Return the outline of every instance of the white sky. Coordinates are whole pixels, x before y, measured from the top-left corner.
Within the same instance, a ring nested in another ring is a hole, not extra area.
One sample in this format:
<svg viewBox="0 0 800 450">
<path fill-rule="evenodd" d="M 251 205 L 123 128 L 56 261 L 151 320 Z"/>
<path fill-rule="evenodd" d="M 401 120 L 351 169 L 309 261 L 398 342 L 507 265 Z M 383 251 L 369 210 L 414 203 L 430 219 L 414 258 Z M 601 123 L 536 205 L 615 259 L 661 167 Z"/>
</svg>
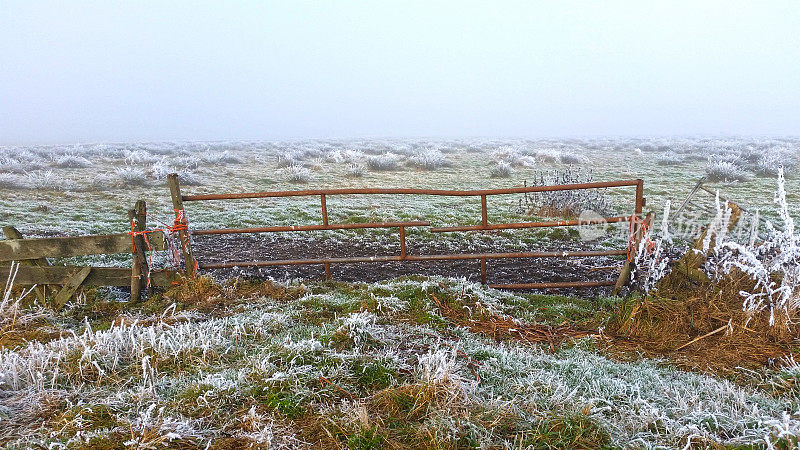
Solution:
<svg viewBox="0 0 800 450">
<path fill-rule="evenodd" d="M 521 2 L 350 1 L 270 2 L 62 1 L 0 0 L 0 143 L 88 142 L 137 140 L 264 139 L 296 137 L 429 136 L 541 136 L 751 134 L 800 135 L 800 3 L 796 1 L 585 1 Z"/>
</svg>

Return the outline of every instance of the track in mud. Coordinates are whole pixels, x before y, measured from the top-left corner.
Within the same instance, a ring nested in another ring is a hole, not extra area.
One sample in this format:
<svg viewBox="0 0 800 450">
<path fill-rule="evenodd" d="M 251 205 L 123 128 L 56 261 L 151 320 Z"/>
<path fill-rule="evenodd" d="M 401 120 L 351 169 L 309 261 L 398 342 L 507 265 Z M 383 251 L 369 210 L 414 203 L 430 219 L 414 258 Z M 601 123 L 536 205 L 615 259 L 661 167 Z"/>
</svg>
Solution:
<svg viewBox="0 0 800 450">
<path fill-rule="evenodd" d="M 399 244 L 390 245 L 373 241 L 352 240 L 289 238 L 280 235 L 250 236 L 195 236 L 193 246 L 194 255 L 202 263 L 310 258 L 399 255 Z M 597 281 L 616 280 L 621 259 L 610 257 L 586 257 L 582 258 L 545 258 L 499 259 L 487 261 L 487 283 L 492 284 L 571 281 Z M 414 274 L 431 276 L 462 277 L 475 282 L 480 282 L 480 260 L 455 260 L 447 261 L 384 262 L 349 264 L 331 264 L 331 275 L 334 280 L 353 282 L 374 282 Z M 324 280 L 324 267 L 319 265 L 251 267 L 205 270 L 200 271 L 221 278 L 258 278 Z M 460 244 L 428 242 L 408 242 L 408 254 L 443 254 L 505 251 L 484 242 L 465 241 Z M 514 251 L 568 251 L 585 250 L 592 244 L 558 241 L 548 247 L 518 248 Z M 610 287 L 590 287 L 592 288 L 546 290 L 550 292 L 577 292 L 583 295 L 596 296 L 610 293 Z"/>
</svg>

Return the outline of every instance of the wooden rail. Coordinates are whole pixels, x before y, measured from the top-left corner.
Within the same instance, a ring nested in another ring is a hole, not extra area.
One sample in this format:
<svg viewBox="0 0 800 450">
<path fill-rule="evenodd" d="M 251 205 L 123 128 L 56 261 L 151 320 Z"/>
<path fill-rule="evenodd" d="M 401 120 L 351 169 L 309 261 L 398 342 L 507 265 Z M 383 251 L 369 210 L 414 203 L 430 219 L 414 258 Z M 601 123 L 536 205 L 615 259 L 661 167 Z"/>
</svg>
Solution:
<svg viewBox="0 0 800 450">
<path fill-rule="evenodd" d="M 128 214 L 132 232 L 128 233 L 66 237 L 24 239 L 22 234 L 13 227 L 4 227 L 3 231 L 7 239 L 0 241 L 0 278 L 7 279 L 12 272 L 12 264 L 17 261 L 20 265 L 13 268 L 15 274 L 14 283 L 18 285 L 37 285 L 36 294 L 42 302 L 46 301 L 48 287 L 54 286 L 53 307 L 60 308 L 83 286 L 131 286 L 131 300 L 138 300 L 143 289 L 149 286 L 168 286 L 176 281 L 176 273 L 171 271 L 151 271 L 148 265 L 147 251 L 167 250 L 166 234 L 159 230 L 146 231 L 146 203 L 140 200 Z M 46 258 L 67 258 L 79 256 L 128 253 L 132 258 L 132 267 L 52 266 Z"/>
</svg>

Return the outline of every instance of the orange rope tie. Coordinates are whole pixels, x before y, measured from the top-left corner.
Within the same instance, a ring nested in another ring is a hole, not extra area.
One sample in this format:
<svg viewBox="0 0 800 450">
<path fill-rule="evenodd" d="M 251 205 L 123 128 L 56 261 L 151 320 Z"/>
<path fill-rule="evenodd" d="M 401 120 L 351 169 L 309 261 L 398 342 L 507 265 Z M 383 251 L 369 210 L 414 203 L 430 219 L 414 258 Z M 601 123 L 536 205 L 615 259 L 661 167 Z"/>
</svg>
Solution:
<svg viewBox="0 0 800 450">
<path fill-rule="evenodd" d="M 649 227 L 645 220 L 635 214 L 630 216 L 630 227 L 629 240 L 627 248 L 627 260 L 630 262 L 634 262 L 635 257 L 634 256 L 638 250 L 636 248 L 636 226 L 641 227 L 643 240 L 645 238 L 645 246 L 648 254 L 654 250 L 655 246 L 655 242 L 652 241 L 647 234 Z"/>
<path fill-rule="evenodd" d="M 153 250 L 147 235 L 157 231 L 164 233 L 166 239 L 172 254 L 172 264 L 174 268 L 180 269 L 180 253 L 179 249 L 174 243 L 172 236 L 177 233 L 184 231 L 189 234 L 189 229 L 184 210 L 180 210 L 174 209 L 176 216 L 171 226 L 157 220 L 164 227 L 148 230 L 136 231 L 134 221 L 131 221 L 131 229 L 128 233 L 132 238 L 132 242 L 133 252 L 136 253 L 136 247 L 135 236 L 143 236 L 148 249 L 148 268 L 147 287 L 150 287 L 150 275 L 152 268 Z M 187 239 L 182 242 L 181 249 L 185 252 L 191 238 L 190 234 Z M 197 261 L 194 261 L 193 276 L 196 276 L 199 266 Z"/>
</svg>

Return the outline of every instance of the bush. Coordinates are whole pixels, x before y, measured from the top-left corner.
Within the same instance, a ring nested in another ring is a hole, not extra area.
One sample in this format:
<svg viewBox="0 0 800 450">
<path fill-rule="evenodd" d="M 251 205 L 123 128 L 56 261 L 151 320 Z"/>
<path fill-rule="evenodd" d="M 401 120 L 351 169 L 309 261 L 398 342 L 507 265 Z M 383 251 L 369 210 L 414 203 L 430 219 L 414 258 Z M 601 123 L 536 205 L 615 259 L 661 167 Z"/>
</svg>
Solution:
<svg viewBox="0 0 800 450">
<path fill-rule="evenodd" d="M 434 149 L 425 149 L 418 152 L 411 159 L 412 164 L 420 168 L 427 170 L 435 170 L 441 167 L 450 167 L 452 164 L 444 155 L 441 151 Z"/>
<path fill-rule="evenodd" d="M 144 171 L 140 168 L 129 166 L 122 167 L 115 168 L 115 173 L 124 186 L 143 186 L 148 184 L 148 179 Z"/>
<path fill-rule="evenodd" d="M 492 169 L 490 173 L 490 178 L 509 178 L 513 174 L 513 170 L 510 164 L 503 161 L 499 161 Z"/>
<path fill-rule="evenodd" d="M 22 189 L 26 187 L 24 180 L 20 175 L 12 174 L 0 173 L 0 189 Z"/>
<path fill-rule="evenodd" d="M 566 153 L 562 152 L 559 157 L 560 162 L 564 164 L 581 164 L 585 162 L 585 160 L 582 156 L 571 153 Z"/>
<path fill-rule="evenodd" d="M 385 153 L 385 154 L 370 156 L 367 159 L 367 166 L 370 170 L 377 171 L 392 171 L 398 169 L 399 161 L 399 157 L 393 153 Z"/>
<path fill-rule="evenodd" d="M 749 179 L 749 174 L 734 163 L 726 161 L 709 161 L 706 167 L 706 179 L 709 181 L 722 181 L 726 182 L 737 181 L 745 181 Z"/>
<path fill-rule="evenodd" d="M 309 181 L 311 177 L 311 173 L 310 170 L 300 165 L 294 165 L 285 168 L 284 170 L 287 175 L 288 181 L 294 183 L 305 183 Z"/>
<path fill-rule="evenodd" d="M 364 176 L 366 172 L 366 167 L 356 164 L 349 164 L 347 171 L 347 176 L 353 178 L 360 178 Z"/>
<path fill-rule="evenodd" d="M 62 177 L 57 175 L 51 170 L 45 171 L 36 171 L 27 174 L 28 187 L 32 189 L 54 190 L 59 191 L 68 190 L 74 186 Z"/>
<path fill-rule="evenodd" d="M 61 168 L 85 168 L 91 166 L 93 163 L 86 158 L 81 156 L 70 154 L 65 154 L 54 159 L 54 166 Z"/>
<path fill-rule="evenodd" d="M 755 165 L 754 170 L 757 175 L 767 177 L 777 177 L 781 167 L 783 167 L 785 176 L 796 166 L 796 161 L 792 154 L 787 150 L 783 148 L 774 148 L 762 153 L 759 157 Z"/>
<path fill-rule="evenodd" d="M 742 309 L 751 317 L 769 312 L 768 320 L 771 327 L 777 323 L 788 328 L 793 323 L 800 306 L 800 235 L 795 234 L 795 226 L 786 197 L 785 181 L 783 170 L 778 169 L 778 187 L 776 195 L 777 211 L 783 222 L 783 230 L 778 230 L 770 224 L 767 227 L 768 237 L 762 241 L 757 239 L 757 227 L 751 231 L 752 237 L 746 246 L 731 240 L 724 241 L 715 248 L 718 263 L 722 266 L 726 275 L 736 270 L 747 275 L 756 283 L 752 289 L 739 291 L 744 298 Z M 752 222 L 758 226 L 758 217 Z"/>
<path fill-rule="evenodd" d="M 660 155 L 656 160 L 656 165 L 669 166 L 674 166 L 682 164 L 684 161 L 684 157 L 675 153 L 669 152 Z"/>
<path fill-rule="evenodd" d="M 207 154 L 202 157 L 202 160 L 208 163 L 213 164 L 240 164 L 244 162 L 242 158 L 227 150 L 220 152 L 212 152 Z"/>
</svg>

